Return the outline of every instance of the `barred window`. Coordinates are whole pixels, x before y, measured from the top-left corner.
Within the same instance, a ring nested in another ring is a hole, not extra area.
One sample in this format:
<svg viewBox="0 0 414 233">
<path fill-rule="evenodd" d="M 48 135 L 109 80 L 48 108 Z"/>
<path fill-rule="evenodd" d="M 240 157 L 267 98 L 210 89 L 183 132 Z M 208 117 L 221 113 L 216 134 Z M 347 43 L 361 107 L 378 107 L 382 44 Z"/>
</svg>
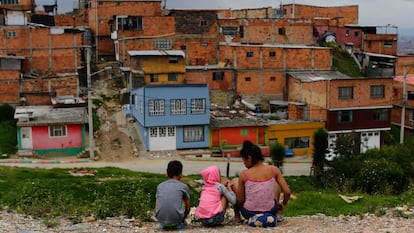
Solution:
<svg viewBox="0 0 414 233">
<path fill-rule="evenodd" d="M 49 136 L 52 137 L 62 137 L 67 136 L 66 133 L 67 132 L 66 127 L 65 125 L 62 125 L 58 126 L 49 126 Z"/>
<path fill-rule="evenodd" d="M 1 0 L 0 3 L 3 5 L 17 5 L 19 4 L 19 0 Z"/>
<path fill-rule="evenodd" d="M 339 94 L 338 96 L 339 100 L 348 100 L 353 99 L 353 87 L 339 87 L 339 91 L 338 94 Z"/>
<path fill-rule="evenodd" d="M 159 80 L 158 79 L 158 75 L 156 74 L 150 74 L 150 82 L 158 82 Z"/>
<path fill-rule="evenodd" d="M 118 21 L 118 28 L 122 30 L 141 30 L 143 29 L 142 16 L 129 16 L 126 18 L 119 18 Z"/>
<path fill-rule="evenodd" d="M 384 98 L 385 96 L 385 86 L 383 85 L 374 85 L 370 87 L 370 97 L 373 98 Z"/>
<path fill-rule="evenodd" d="M 155 99 L 157 100 L 149 100 L 149 115 L 152 116 L 157 116 L 164 115 L 164 100 L 160 99 Z"/>
<path fill-rule="evenodd" d="M 170 100 L 171 110 L 171 114 L 174 115 L 185 115 L 186 113 L 186 99 L 172 99 Z"/>
<path fill-rule="evenodd" d="M 155 41 L 155 47 L 158 49 L 171 49 L 172 47 L 172 43 L 170 39 L 160 39 Z"/>
<path fill-rule="evenodd" d="M 178 74 L 174 73 L 169 73 L 168 76 L 168 81 L 178 81 Z"/>
<path fill-rule="evenodd" d="M 185 143 L 186 142 L 199 142 L 204 141 L 204 130 L 203 126 L 185 126 L 183 131 L 184 135 L 183 139 Z"/>
<path fill-rule="evenodd" d="M 206 101 L 207 100 L 199 98 L 201 99 L 191 99 L 191 114 L 204 114 L 206 110 Z"/>
</svg>

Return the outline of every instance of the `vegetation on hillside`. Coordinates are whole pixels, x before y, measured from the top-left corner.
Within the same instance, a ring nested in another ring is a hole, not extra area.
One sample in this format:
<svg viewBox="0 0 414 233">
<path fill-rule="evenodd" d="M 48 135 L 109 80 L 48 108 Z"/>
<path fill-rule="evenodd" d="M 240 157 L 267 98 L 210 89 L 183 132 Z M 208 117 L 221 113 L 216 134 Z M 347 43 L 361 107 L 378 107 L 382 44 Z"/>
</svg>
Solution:
<svg viewBox="0 0 414 233">
<path fill-rule="evenodd" d="M 344 47 L 339 44 L 335 43 L 324 43 L 320 45 L 324 46 L 329 47 L 333 49 L 333 66 L 340 72 L 354 78 L 363 77 L 363 74 L 362 74 L 358 65 L 352 58 L 350 54 Z"/>
<path fill-rule="evenodd" d="M 8 155 L 13 154 L 15 154 L 17 150 L 16 146 L 17 144 L 17 131 L 16 124 L 14 120 L 14 108 L 11 106 L 6 104 L 0 106 L 0 155 L 6 154 L 4 155 L 7 155 L 3 157 L 8 157 Z"/>
</svg>

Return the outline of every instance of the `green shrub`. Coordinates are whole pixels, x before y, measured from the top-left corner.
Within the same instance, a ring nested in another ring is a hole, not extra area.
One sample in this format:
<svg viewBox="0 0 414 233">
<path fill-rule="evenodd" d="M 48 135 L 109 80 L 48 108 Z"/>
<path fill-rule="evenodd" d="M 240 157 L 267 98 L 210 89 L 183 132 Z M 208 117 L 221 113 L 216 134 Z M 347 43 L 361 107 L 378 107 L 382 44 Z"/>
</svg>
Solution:
<svg viewBox="0 0 414 233">
<path fill-rule="evenodd" d="M 281 167 L 283 166 L 283 161 L 285 157 L 285 150 L 284 146 L 277 142 L 275 144 L 271 145 L 270 150 L 270 154 L 274 165 L 280 168 Z"/>
<path fill-rule="evenodd" d="M 13 107 L 7 104 L 2 104 L 4 105 L 0 105 L 0 122 L 13 120 L 14 118 L 14 113 L 15 111 Z"/>
</svg>

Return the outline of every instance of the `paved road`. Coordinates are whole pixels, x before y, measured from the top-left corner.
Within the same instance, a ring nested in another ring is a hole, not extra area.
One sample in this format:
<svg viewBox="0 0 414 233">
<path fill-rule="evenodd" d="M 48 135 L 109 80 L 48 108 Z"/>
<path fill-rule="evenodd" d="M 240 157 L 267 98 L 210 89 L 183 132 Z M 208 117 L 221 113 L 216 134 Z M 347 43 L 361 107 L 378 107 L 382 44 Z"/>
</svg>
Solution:
<svg viewBox="0 0 414 233">
<path fill-rule="evenodd" d="M 0 165 L 20 167 L 34 167 L 50 169 L 51 168 L 88 168 L 111 167 L 117 167 L 134 171 L 147 172 L 162 174 L 166 173 L 166 169 L 168 162 L 172 159 L 177 159 L 174 157 L 166 157 L 168 158 L 150 159 L 137 159 L 126 162 L 112 162 L 90 161 L 88 159 L 78 160 L 0 160 Z M 184 167 L 183 171 L 184 175 L 197 174 L 203 169 L 210 165 L 217 165 L 225 176 L 227 164 L 225 161 L 204 160 L 206 161 L 194 161 L 179 158 L 182 162 Z M 311 163 L 305 161 L 293 160 L 287 160 L 283 168 L 284 176 L 292 176 L 309 175 Z M 242 170 L 246 169 L 241 161 L 234 161 L 230 163 L 230 176 L 237 176 Z"/>
</svg>

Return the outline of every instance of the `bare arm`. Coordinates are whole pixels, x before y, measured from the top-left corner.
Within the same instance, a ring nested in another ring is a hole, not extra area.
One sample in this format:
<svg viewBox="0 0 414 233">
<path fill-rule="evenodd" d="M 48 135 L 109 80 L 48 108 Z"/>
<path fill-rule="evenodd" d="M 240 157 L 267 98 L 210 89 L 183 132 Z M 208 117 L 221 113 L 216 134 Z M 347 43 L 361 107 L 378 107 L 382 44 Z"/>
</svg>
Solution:
<svg viewBox="0 0 414 233">
<path fill-rule="evenodd" d="M 279 186 L 280 186 L 281 190 L 283 193 L 283 202 L 282 200 L 279 204 L 279 207 L 280 211 L 283 211 L 288 202 L 290 198 L 291 193 L 290 189 L 281 172 L 280 169 L 279 169 L 275 167 L 275 179 Z"/>
<path fill-rule="evenodd" d="M 245 199 L 245 194 L 244 179 L 242 173 L 237 180 L 238 181 L 234 188 L 236 195 L 237 203 L 239 204 L 244 203 Z"/>
<path fill-rule="evenodd" d="M 183 200 L 185 207 L 185 211 L 183 220 L 187 217 L 190 211 L 191 206 L 190 205 L 190 199 L 185 199 L 187 200 Z"/>
</svg>

